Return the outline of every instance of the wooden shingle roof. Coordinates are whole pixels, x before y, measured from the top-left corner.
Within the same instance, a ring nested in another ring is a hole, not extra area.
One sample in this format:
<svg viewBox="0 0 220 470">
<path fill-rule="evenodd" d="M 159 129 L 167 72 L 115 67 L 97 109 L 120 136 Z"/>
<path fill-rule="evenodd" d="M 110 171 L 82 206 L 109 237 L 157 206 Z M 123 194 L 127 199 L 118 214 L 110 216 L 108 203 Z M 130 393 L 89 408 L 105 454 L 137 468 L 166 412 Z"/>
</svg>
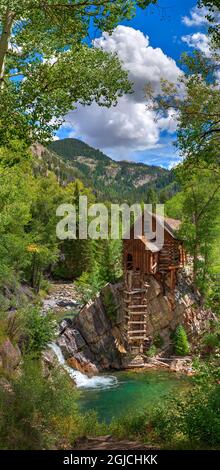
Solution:
<svg viewBox="0 0 220 470">
<path fill-rule="evenodd" d="M 178 231 L 180 227 L 182 222 L 180 220 L 171 218 L 169 217 L 164 217 L 160 215 L 153 214 L 149 212 L 146 212 L 153 217 L 160 223 L 164 225 L 164 229 L 174 238 L 177 238 L 176 233 L 176 231 Z M 151 242 L 146 237 L 143 231 L 142 233 L 143 234 L 138 237 L 144 244 Z M 136 221 L 135 224 L 131 227 L 130 232 L 134 226 L 135 225 L 139 223 L 140 219 L 143 219 L 144 215 L 143 213 Z M 124 237 L 125 239 L 129 238 L 129 233 L 128 231 Z M 155 250 L 156 252 L 156 248 L 155 246 Z"/>
<path fill-rule="evenodd" d="M 170 231 L 171 235 L 173 235 L 175 238 L 175 232 L 179 229 L 181 225 L 181 221 L 180 220 L 166 217 L 164 219 L 165 224 L 165 228 L 166 228 Z"/>
</svg>

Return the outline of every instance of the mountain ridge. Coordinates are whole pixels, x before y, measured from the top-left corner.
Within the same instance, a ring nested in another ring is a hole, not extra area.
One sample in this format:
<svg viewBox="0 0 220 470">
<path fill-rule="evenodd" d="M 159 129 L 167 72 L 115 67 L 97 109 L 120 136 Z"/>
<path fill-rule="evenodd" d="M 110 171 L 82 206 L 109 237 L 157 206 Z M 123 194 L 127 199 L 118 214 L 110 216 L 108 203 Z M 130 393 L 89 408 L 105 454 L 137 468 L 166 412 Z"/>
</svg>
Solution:
<svg viewBox="0 0 220 470">
<path fill-rule="evenodd" d="M 77 139 L 69 138 L 54 141 L 48 146 L 48 150 L 53 152 L 67 164 L 81 175 L 80 177 L 86 185 L 94 188 L 99 200 L 121 201 L 138 202 L 146 199 L 146 194 L 151 190 L 158 192 L 167 188 L 171 191 L 171 196 L 173 193 L 173 187 L 174 181 L 173 172 L 158 166 L 149 165 L 139 162 L 132 162 L 124 160 L 120 161 L 115 161 L 100 151 Z"/>
</svg>

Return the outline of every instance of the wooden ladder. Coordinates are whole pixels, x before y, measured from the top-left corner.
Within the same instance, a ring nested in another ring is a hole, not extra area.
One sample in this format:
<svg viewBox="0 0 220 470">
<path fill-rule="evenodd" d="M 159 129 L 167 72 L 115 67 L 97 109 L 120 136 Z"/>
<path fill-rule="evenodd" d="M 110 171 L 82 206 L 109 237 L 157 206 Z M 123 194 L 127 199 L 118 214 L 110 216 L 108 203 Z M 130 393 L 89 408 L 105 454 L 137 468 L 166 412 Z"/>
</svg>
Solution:
<svg viewBox="0 0 220 470">
<path fill-rule="evenodd" d="M 131 271 L 127 271 L 126 276 L 125 282 L 124 299 L 124 306 L 125 318 L 127 333 L 127 340 L 130 347 L 130 351 L 134 354 L 138 354 L 143 353 L 144 342 L 146 341 L 147 329 L 147 292 L 149 287 L 144 278 L 141 274 Z"/>
</svg>

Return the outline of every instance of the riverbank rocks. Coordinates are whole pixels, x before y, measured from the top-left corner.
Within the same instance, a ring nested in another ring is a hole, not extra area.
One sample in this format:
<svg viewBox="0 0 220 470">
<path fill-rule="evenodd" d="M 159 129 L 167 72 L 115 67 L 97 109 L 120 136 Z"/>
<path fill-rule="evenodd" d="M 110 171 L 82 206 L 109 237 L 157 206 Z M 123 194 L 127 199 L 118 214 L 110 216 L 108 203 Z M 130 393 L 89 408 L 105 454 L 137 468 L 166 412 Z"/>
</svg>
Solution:
<svg viewBox="0 0 220 470">
<path fill-rule="evenodd" d="M 126 365 L 126 369 L 130 369 L 135 370 L 137 368 L 141 368 L 145 366 L 145 357 L 144 359 L 142 355 L 138 355 L 136 356 L 130 360 L 128 360 L 128 363 Z"/>
<path fill-rule="evenodd" d="M 170 365 L 170 370 L 174 372 L 177 372 L 185 374 L 189 376 L 191 376 L 195 375 L 195 372 L 192 365 L 192 360 L 190 357 L 186 357 L 182 358 L 176 357 L 178 358 L 173 358 L 173 359 Z"/>
<path fill-rule="evenodd" d="M 62 322 L 61 327 L 61 333 L 57 341 L 57 343 L 60 347 L 64 356 L 68 363 L 85 373 L 96 374 L 98 371 L 110 369 L 121 369 L 123 365 L 123 354 L 120 350 L 124 351 L 121 346 L 122 340 L 122 332 L 120 331 L 121 315 L 121 308 L 120 303 L 121 295 L 120 290 L 122 285 L 107 285 L 95 299 L 84 306 L 78 315 L 72 321 Z"/>
<path fill-rule="evenodd" d="M 57 358 L 55 354 L 52 349 L 48 349 L 44 351 L 43 352 L 41 358 L 42 364 L 43 376 L 47 378 L 50 377 L 51 371 L 56 367 L 59 365 Z"/>
<path fill-rule="evenodd" d="M 6 338 L 2 343 L 0 346 L 0 364 L 2 368 L 8 371 L 12 371 L 16 369 L 20 363 L 21 361 L 21 353 L 18 347 L 19 346 L 14 346 L 9 338 Z"/>
<path fill-rule="evenodd" d="M 59 282 L 61 283 L 52 283 L 51 286 L 50 292 L 44 300 L 43 305 L 43 310 L 42 308 L 43 313 L 47 313 L 48 311 L 53 310 L 53 312 L 58 313 L 64 311 L 74 312 L 78 313 L 80 306 L 80 301 L 76 290 L 74 284 Z"/>
<path fill-rule="evenodd" d="M 83 355 L 79 353 L 77 356 L 69 358 L 67 361 L 68 365 L 74 369 L 78 370 L 89 377 L 91 377 L 95 375 L 99 372 L 96 366 L 92 363 L 86 360 L 84 356 Z"/>
</svg>

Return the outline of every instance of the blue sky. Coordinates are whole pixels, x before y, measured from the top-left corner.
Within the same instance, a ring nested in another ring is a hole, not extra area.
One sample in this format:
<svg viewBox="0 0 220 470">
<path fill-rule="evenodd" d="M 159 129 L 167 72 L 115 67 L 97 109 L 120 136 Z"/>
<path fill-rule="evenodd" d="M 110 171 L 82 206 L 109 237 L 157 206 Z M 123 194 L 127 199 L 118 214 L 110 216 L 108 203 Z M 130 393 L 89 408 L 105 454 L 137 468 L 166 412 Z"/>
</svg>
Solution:
<svg viewBox="0 0 220 470">
<path fill-rule="evenodd" d="M 202 48 L 207 47 L 205 32 L 207 27 L 203 12 L 195 10 L 196 0 L 159 0 L 158 6 L 151 6 L 146 11 L 138 10 L 136 17 L 129 22 L 125 22 L 114 31 L 112 38 L 108 37 L 98 38 L 95 47 L 102 47 L 108 51 L 117 51 L 119 56 L 135 85 L 135 92 L 132 98 L 124 97 L 116 108 L 111 110 L 101 109 L 96 105 L 89 107 L 80 107 L 75 111 L 69 113 L 64 126 L 58 131 L 58 137 L 76 137 L 103 151 L 116 160 L 127 159 L 170 168 L 179 161 L 178 151 L 173 145 L 175 138 L 175 120 L 173 115 L 166 120 L 156 124 L 153 114 L 145 108 L 147 104 L 143 93 L 144 85 L 149 80 L 154 88 L 158 88 L 162 76 L 170 80 L 177 79 L 180 65 L 179 60 L 182 52 L 187 51 L 194 47 Z"/>
<path fill-rule="evenodd" d="M 182 17 L 189 16 L 191 9 L 197 4 L 196 0 L 159 0 L 158 6 L 152 6 L 147 10 L 144 11 L 139 9 L 136 18 L 128 22 L 124 22 L 127 26 L 131 26 L 136 29 L 140 29 L 144 33 L 150 37 L 150 42 L 153 47 L 161 47 L 165 54 L 173 58 L 177 61 L 179 60 L 181 54 L 186 48 L 184 44 L 181 40 L 182 36 L 189 33 L 189 28 L 185 26 L 182 21 Z"/>
</svg>

